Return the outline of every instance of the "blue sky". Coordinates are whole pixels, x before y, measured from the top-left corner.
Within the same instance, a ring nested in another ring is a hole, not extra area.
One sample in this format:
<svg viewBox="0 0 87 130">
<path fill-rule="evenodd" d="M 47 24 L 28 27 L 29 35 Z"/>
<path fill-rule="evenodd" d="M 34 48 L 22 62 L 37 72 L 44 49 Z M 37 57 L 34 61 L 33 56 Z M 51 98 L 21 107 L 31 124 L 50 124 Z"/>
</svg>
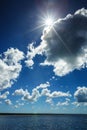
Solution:
<svg viewBox="0 0 87 130">
<path fill-rule="evenodd" d="M 61 2 L 58 0 L 18 0 L 20 1 L 15 0 L 11 0 L 7 1 L 5 0 L 0 3 L 0 13 L 1 11 L 0 18 L 0 112 L 9 112 L 38 113 L 87 113 L 87 81 L 86 77 L 87 75 L 87 44 L 87 4 L 86 0 L 68 1 L 70 0 L 61 0 Z M 46 25 L 46 20 L 49 16 L 53 21 L 52 25 Z"/>
</svg>

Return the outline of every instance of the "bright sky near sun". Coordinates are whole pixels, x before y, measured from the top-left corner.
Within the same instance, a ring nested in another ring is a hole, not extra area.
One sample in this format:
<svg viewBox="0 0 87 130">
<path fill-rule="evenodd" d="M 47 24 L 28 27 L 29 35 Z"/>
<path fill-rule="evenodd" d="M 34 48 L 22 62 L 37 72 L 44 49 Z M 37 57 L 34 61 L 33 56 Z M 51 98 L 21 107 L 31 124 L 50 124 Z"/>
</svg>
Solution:
<svg viewBox="0 0 87 130">
<path fill-rule="evenodd" d="M 16 1 L 18 0 L 9 1 L 3 0 L 5 1 L 0 2 L 0 13 L 1 11 L 0 18 L 0 113 L 5 112 L 9 112 L 38 113 L 87 113 L 87 4 L 86 0 L 78 0 L 74 1 L 66 0 L 22 0 Z"/>
<path fill-rule="evenodd" d="M 48 18 L 45 20 L 45 24 L 48 26 L 52 26 L 54 22 L 52 18 Z"/>
</svg>

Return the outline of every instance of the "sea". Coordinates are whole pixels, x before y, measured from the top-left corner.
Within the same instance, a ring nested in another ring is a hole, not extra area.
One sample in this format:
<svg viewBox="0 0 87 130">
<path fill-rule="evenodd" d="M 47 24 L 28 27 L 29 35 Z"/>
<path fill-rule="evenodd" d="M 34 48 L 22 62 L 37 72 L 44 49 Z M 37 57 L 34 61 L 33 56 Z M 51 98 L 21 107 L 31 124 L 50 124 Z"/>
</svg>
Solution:
<svg viewBox="0 0 87 130">
<path fill-rule="evenodd" d="M 87 130 L 87 115 L 0 115 L 0 130 Z"/>
</svg>

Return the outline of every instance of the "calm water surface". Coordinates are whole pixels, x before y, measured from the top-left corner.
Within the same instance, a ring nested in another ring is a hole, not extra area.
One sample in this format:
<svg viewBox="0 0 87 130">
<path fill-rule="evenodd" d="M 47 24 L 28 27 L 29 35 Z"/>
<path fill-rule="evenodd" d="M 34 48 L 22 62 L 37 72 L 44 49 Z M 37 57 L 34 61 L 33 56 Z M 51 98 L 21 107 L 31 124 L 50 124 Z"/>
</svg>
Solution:
<svg viewBox="0 0 87 130">
<path fill-rule="evenodd" d="M 9 115 L 11 116 L 0 116 L 0 130 L 87 130 L 87 115 L 38 115 L 26 116 L 22 115 L 24 116 L 16 115 L 18 116 Z"/>
</svg>

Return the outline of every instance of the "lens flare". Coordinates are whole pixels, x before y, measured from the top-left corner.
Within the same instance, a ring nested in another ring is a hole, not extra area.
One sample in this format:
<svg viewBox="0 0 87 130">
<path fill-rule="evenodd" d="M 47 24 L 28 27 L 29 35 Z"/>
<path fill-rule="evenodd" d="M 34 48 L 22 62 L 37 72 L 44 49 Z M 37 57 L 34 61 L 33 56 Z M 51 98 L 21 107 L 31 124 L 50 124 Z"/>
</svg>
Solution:
<svg viewBox="0 0 87 130">
<path fill-rule="evenodd" d="M 48 26 L 53 26 L 54 22 L 52 18 L 47 18 L 45 21 L 45 25 Z"/>
</svg>

